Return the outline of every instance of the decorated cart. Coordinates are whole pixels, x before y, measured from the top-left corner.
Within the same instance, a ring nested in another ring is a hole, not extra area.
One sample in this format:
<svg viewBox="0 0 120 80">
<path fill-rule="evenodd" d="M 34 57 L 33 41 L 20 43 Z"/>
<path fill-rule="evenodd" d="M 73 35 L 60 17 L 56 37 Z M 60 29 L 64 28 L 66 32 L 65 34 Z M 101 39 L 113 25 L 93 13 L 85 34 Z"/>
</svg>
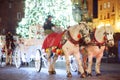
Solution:
<svg viewBox="0 0 120 80">
<path fill-rule="evenodd" d="M 29 38 L 19 38 L 19 40 L 17 42 L 17 46 L 14 52 L 14 57 L 15 55 L 14 59 L 15 65 L 17 68 L 20 68 L 21 64 L 24 63 L 28 63 L 34 60 L 35 64 L 35 66 L 39 65 L 41 60 L 40 61 L 41 57 L 40 59 L 41 53 L 37 52 L 41 50 L 41 46 L 43 42 L 45 35 L 44 37 L 44 32 L 43 28 L 39 25 L 34 25 L 36 26 L 30 26 L 29 29 Z"/>
<path fill-rule="evenodd" d="M 46 53 L 45 49 L 42 48 L 43 43 L 45 40 L 46 35 L 45 37 L 44 32 L 44 31 L 42 27 L 43 26 L 37 25 L 33 26 L 30 26 L 29 29 L 29 38 L 19 38 L 17 42 L 17 46 L 14 52 L 14 57 L 15 55 L 14 59 L 15 65 L 17 68 L 21 68 L 20 67 L 22 63 L 26 63 L 26 62 L 28 63 L 32 61 L 34 61 L 35 65 L 35 68 L 37 72 L 41 70 L 42 64 L 43 62 L 44 64 L 45 65 L 43 66 L 48 67 L 48 62 L 46 58 Z M 57 27 L 53 29 L 55 32 L 59 32 L 63 30 L 62 29 L 58 27 Z M 50 40 L 49 40 L 50 43 L 54 41 Z M 53 37 L 55 37 L 56 34 L 52 36 Z M 53 43 L 56 44 L 60 41 L 55 42 L 57 43 Z M 58 37 L 57 37 L 57 38 L 61 39 Z M 46 46 L 48 47 L 47 44 Z M 60 59 L 62 59 L 61 57 Z"/>
</svg>

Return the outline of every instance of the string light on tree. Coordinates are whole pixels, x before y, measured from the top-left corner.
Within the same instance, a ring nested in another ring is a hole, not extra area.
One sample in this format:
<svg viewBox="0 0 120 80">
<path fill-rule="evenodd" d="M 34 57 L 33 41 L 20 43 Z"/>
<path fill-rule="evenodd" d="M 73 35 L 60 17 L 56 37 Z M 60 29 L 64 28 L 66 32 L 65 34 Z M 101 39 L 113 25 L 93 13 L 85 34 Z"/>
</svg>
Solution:
<svg viewBox="0 0 120 80">
<path fill-rule="evenodd" d="M 57 26 L 59 26 L 63 28 L 67 28 L 68 26 L 76 24 L 76 23 L 73 18 L 72 11 L 72 4 L 71 0 L 56 0 L 58 1 L 54 0 L 25 0 L 25 12 L 24 10 L 25 15 L 23 19 L 18 23 L 18 26 L 16 32 L 17 30 L 17 34 L 18 34 L 25 38 L 29 37 L 28 34 L 29 36 L 28 30 L 30 26 L 36 25 L 38 24 L 43 25 L 45 18 L 46 20 L 47 15 L 51 15 L 55 18 L 53 18 L 53 23 Z"/>
</svg>

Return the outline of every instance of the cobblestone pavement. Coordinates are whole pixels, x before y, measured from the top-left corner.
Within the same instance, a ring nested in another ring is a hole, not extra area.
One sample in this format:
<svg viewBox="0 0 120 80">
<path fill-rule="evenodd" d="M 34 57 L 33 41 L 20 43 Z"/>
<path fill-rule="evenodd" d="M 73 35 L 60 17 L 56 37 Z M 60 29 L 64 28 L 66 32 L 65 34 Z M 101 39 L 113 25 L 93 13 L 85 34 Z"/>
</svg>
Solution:
<svg viewBox="0 0 120 80">
<path fill-rule="evenodd" d="M 21 68 L 19 69 L 15 68 L 15 66 L 6 66 L 0 67 L 0 80 L 120 80 L 120 64 L 116 63 L 115 64 L 111 63 L 102 63 L 101 65 L 101 69 L 102 75 L 98 77 L 95 76 L 94 66 L 93 69 L 93 75 L 94 76 L 85 78 L 83 79 L 79 77 L 81 76 L 76 73 L 78 72 L 72 72 L 72 76 L 73 74 L 72 78 L 67 78 L 66 75 L 65 67 L 62 66 L 58 67 L 57 65 L 56 69 L 57 67 L 56 71 L 56 75 L 49 75 L 47 69 L 43 67 L 41 71 L 42 72 L 37 73 L 34 68 L 32 65 L 32 67 L 30 66 L 21 66 Z"/>
</svg>

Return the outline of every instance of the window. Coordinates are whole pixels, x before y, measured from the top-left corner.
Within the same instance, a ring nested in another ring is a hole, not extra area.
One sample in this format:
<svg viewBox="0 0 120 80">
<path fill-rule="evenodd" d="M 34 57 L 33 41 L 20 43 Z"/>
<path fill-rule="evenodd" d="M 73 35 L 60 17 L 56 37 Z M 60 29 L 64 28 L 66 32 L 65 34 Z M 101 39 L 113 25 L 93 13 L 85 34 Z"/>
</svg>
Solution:
<svg viewBox="0 0 120 80">
<path fill-rule="evenodd" d="M 2 19 L 0 16 L 0 21 L 1 23 Z"/>
<path fill-rule="evenodd" d="M 9 6 L 9 8 L 12 8 L 12 3 L 10 1 Z"/>
<path fill-rule="evenodd" d="M 104 8 L 107 8 L 107 4 L 105 2 L 104 4 Z"/>
<path fill-rule="evenodd" d="M 20 20 L 21 18 L 21 12 L 17 12 L 17 19 Z"/>
<path fill-rule="evenodd" d="M 112 12 L 116 11 L 114 10 L 114 6 L 113 4 L 112 11 Z"/>
<path fill-rule="evenodd" d="M 102 15 L 100 15 L 100 20 L 102 20 Z"/>
<path fill-rule="evenodd" d="M 110 18 L 110 14 L 108 12 L 107 14 L 107 19 L 109 19 Z"/>
<path fill-rule="evenodd" d="M 104 16 L 104 19 L 106 19 L 106 16 Z"/>
<path fill-rule="evenodd" d="M 110 8 L 110 3 L 109 1 L 107 7 Z"/>
<path fill-rule="evenodd" d="M 102 5 L 100 5 L 100 10 L 102 10 Z"/>
</svg>

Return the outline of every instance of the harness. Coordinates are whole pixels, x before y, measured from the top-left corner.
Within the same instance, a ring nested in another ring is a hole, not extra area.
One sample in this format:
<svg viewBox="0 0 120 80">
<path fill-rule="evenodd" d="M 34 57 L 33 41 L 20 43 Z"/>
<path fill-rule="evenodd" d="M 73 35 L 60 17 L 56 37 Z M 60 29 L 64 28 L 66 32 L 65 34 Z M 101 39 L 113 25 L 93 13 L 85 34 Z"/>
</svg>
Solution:
<svg viewBox="0 0 120 80">
<path fill-rule="evenodd" d="M 75 45 L 80 43 L 81 44 L 85 44 L 85 42 L 83 41 L 86 36 L 87 38 L 87 35 L 85 36 L 82 30 L 78 31 L 82 34 L 82 39 L 81 36 L 81 35 L 76 36 L 81 39 L 78 40 L 79 41 L 74 40 L 71 35 L 69 30 L 66 30 L 64 34 L 63 33 L 62 41 L 62 45 L 64 45 L 67 41 L 68 39 L 71 43 L 75 44 Z M 83 24 L 87 27 L 84 28 L 88 27 L 83 23 L 79 23 L 80 24 L 78 25 Z M 86 30 L 87 30 L 87 29 L 86 28 Z"/>
<path fill-rule="evenodd" d="M 95 33 L 91 34 L 91 39 L 92 41 L 86 45 L 90 46 L 88 45 L 97 46 L 100 48 L 102 47 L 100 46 L 106 46 L 107 44 L 106 45 L 107 38 L 106 40 L 106 36 L 105 34 L 104 40 L 105 41 L 101 43 L 96 40 L 94 36 Z"/>
</svg>

